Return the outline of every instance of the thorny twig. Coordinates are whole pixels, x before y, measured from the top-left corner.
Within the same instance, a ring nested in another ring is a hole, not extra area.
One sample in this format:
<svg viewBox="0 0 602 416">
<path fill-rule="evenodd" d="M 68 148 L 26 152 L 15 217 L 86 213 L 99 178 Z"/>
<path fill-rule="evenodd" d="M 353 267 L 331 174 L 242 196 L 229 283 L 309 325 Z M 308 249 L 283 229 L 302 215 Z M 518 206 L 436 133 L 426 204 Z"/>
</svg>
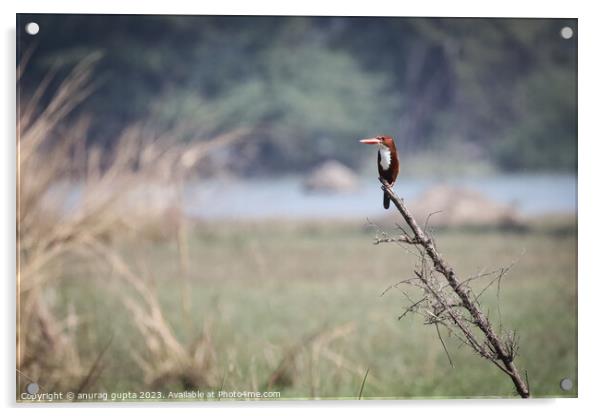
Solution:
<svg viewBox="0 0 602 416">
<path fill-rule="evenodd" d="M 377 233 L 381 235 L 381 238 L 385 239 L 389 238 L 388 233 L 382 229 L 376 224 L 371 221 L 367 218 L 367 224 L 375 229 Z M 396 244 L 400 247 L 407 253 L 420 258 L 420 253 L 409 250 L 407 246 L 400 241 L 389 241 Z M 403 232 L 405 236 L 409 239 L 410 237 L 404 229 L 398 224 L 398 228 Z M 377 245 L 381 242 L 377 242 L 378 238 L 376 236 L 374 244 Z"/>
<path fill-rule="evenodd" d="M 387 237 L 379 238 L 375 238 L 374 244 L 377 245 L 381 243 L 400 242 L 410 244 L 420 244 L 420 242 L 415 239 L 408 238 L 407 236 L 398 236 L 400 237 L 392 238 Z"/>
<path fill-rule="evenodd" d="M 436 322 L 435 325 L 435 326 L 439 340 L 446 354 L 451 367 L 454 368 L 454 365 L 450 354 L 444 342 L 440 332 L 439 326 Z"/>
<path fill-rule="evenodd" d="M 510 377 L 519 395 L 524 398 L 530 397 L 529 385 L 524 381 L 514 362 L 518 352 L 518 338 L 515 331 L 496 333 L 487 315 L 481 310 L 479 299 L 487 289 L 497 282 L 498 302 L 501 279 L 506 275 L 513 265 L 490 272 L 483 272 L 460 281 L 454 270 L 443 258 L 437 249 L 433 238 L 422 230 L 403 202 L 393 191 L 386 181 L 381 178 L 382 188 L 388 195 L 404 219 L 411 231 L 410 235 L 401 225 L 397 226 L 403 234 L 393 238 L 381 231 L 382 237 L 376 237 L 374 244 L 394 242 L 399 245 L 408 244 L 416 250 L 411 252 L 421 259 L 414 272 L 415 278 L 405 279 L 387 288 L 381 295 L 404 284 L 422 289 L 423 297 L 416 302 L 402 289 L 404 296 L 409 300 L 410 304 L 399 317 L 399 320 L 411 312 L 419 314 L 425 318 L 425 324 L 435 325 L 438 337 L 453 368 L 451 357 L 441 335 L 439 325 L 448 329 L 450 333 L 481 356 L 489 361 Z M 469 285 L 473 280 L 495 276 L 476 296 Z M 427 228 L 430 214 L 425 223 Z"/>
</svg>

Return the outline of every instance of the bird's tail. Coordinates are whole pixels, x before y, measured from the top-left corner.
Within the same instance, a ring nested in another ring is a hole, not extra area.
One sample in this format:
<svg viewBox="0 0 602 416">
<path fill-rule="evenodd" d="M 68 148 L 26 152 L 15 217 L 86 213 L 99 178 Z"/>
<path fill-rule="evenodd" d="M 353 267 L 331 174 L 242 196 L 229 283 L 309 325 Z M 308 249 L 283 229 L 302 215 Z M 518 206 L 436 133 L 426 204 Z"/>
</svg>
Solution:
<svg viewBox="0 0 602 416">
<path fill-rule="evenodd" d="M 383 205 L 385 209 L 389 209 L 390 203 L 390 198 L 387 192 L 383 192 Z"/>
</svg>

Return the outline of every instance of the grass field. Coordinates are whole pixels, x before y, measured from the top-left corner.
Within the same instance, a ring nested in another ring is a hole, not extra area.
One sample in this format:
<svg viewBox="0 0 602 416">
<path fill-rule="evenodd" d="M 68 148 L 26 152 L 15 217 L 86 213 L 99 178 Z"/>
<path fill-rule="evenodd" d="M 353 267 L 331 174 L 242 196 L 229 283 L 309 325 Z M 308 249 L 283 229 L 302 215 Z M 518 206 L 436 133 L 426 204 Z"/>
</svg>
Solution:
<svg viewBox="0 0 602 416">
<path fill-rule="evenodd" d="M 368 370 L 362 398 L 411 398 L 422 397 L 515 396 L 511 382 L 499 370 L 444 334 L 455 367 L 451 368 L 433 327 L 423 325 L 420 317 L 411 314 L 398 321 L 397 317 L 408 302 L 400 292 L 393 289 L 380 296 L 387 287 L 410 275 L 416 258 L 398 245 L 372 245 L 373 231 L 367 231 L 362 223 L 335 224 L 270 222 L 200 225 L 193 227 L 185 237 L 189 260 L 183 273 L 177 245 L 173 242 L 147 240 L 122 246 L 130 263 L 144 269 L 176 338 L 190 349 L 202 334 L 205 365 L 193 379 L 169 377 L 150 383 L 134 356 L 148 354 L 151 348 L 116 295 L 123 290 L 119 279 L 112 279 L 108 271 L 82 263 L 66 264 L 62 278 L 50 294 L 66 314 L 69 307 L 78 311 L 77 342 L 82 355 L 92 362 L 105 345 L 110 345 L 101 360 L 102 368 L 89 391 L 119 392 L 148 390 L 177 391 L 194 388 L 233 391 L 279 391 L 282 398 L 357 398 L 364 376 Z M 569 222 L 536 225 L 525 232 L 490 230 L 443 230 L 436 235 L 438 248 L 463 278 L 486 268 L 490 270 L 518 261 L 503 281 L 500 294 L 500 307 L 504 328 L 517 329 L 520 339 L 519 368 L 526 369 L 533 396 L 577 396 L 577 327 L 576 228 Z M 495 288 L 484 297 L 483 304 L 494 322 L 499 320 Z M 566 376 L 576 382 L 573 391 L 563 392 L 558 383 Z"/>
</svg>

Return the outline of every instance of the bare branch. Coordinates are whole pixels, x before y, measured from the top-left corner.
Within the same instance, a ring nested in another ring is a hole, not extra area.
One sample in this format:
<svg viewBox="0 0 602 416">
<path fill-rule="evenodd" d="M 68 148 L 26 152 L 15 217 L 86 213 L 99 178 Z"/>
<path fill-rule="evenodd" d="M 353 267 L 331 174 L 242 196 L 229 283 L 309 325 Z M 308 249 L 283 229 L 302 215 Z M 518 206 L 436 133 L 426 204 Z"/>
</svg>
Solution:
<svg viewBox="0 0 602 416">
<path fill-rule="evenodd" d="M 414 281 L 419 280 L 416 278 L 409 278 L 396 283 L 387 287 L 380 295 L 381 297 L 385 295 L 389 290 L 396 288 L 403 284 L 410 284 Z"/>
<path fill-rule="evenodd" d="M 444 350 L 446 354 L 451 367 L 454 368 L 454 365 L 449 352 L 442 338 L 439 328 L 438 324 L 435 324 L 436 329 L 438 337 Z"/>
<path fill-rule="evenodd" d="M 408 238 L 410 237 L 402 236 L 397 236 L 399 237 L 391 238 L 387 237 L 385 238 L 380 238 L 376 237 L 374 242 L 375 246 L 381 243 L 390 243 L 392 242 L 397 243 L 416 244 L 420 244 L 419 240 L 413 239 Z"/>
<path fill-rule="evenodd" d="M 389 287 L 382 294 L 405 283 L 422 289 L 424 294 L 422 299 L 414 301 L 405 291 L 401 291 L 410 303 L 399 318 L 399 320 L 411 312 L 419 314 L 425 318 L 425 324 L 434 324 L 439 339 L 450 363 L 453 367 L 452 361 L 439 329 L 440 324 L 449 329 L 450 333 L 482 357 L 489 361 L 511 378 L 518 394 L 524 398 L 530 397 L 530 391 L 514 363 L 518 348 L 518 340 L 515 332 L 499 335 L 495 332 L 487 314 L 481 310 L 479 299 L 485 291 L 497 282 L 498 304 L 501 280 L 515 264 L 490 272 L 482 272 L 461 282 L 452 267 L 448 264 L 437 250 L 434 239 L 421 229 L 403 202 L 384 179 L 380 178 L 383 191 L 387 194 L 404 219 L 412 234 L 408 234 L 402 226 L 397 224 L 403 235 L 392 238 L 383 233 L 383 237 L 375 239 L 374 244 L 387 243 L 408 244 L 415 248 L 420 259 L 414 272 L 416 278 L 404 280 Z M 471 281 L 496 275 L 475 297 L 470 286 Z M 434 213 L 430 213 L 425 223 L 426 229 L 430 218 Z M 499 306 L 498 311 L 501 317 Z"/>
<path fill-rule="evenodd" d="M 420 301 L 415 302 L 407 308 L 405 310 L 397 319 L 400 320 L 404 317 L 410 312 L 413 312 L 418 305 L 427 300 L 427 298 L 425 297 L 419 300 Z"/>
<path fill-rule="evenodd" d="M 428 230 L 428 227 L 430 219 L 432 216 L 443 212 L 443 210 L 439 210 L 434 212 L 429 213 L 425 221 L 424 228 L 426 230 Z"/>
</svg>

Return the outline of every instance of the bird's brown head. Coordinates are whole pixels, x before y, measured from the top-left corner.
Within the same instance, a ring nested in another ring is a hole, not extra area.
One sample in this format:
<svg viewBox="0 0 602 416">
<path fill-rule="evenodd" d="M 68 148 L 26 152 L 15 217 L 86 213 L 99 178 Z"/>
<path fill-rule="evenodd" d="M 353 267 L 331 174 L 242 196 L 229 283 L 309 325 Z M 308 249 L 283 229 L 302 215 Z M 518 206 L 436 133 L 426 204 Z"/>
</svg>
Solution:
<svg viewBox="0 0 602 416">
<path fill-rule="evenodd" d="M 393 138 L 390 136 L 384 135 L 380 135 L 382 136 L 378 136 L 371 138 L 360 140 L 360 143 L 369 144 L 376 144 L 385 146 L 390 149 L 394 149 L 395 148 L 395 144 Z"/>
</svg>

